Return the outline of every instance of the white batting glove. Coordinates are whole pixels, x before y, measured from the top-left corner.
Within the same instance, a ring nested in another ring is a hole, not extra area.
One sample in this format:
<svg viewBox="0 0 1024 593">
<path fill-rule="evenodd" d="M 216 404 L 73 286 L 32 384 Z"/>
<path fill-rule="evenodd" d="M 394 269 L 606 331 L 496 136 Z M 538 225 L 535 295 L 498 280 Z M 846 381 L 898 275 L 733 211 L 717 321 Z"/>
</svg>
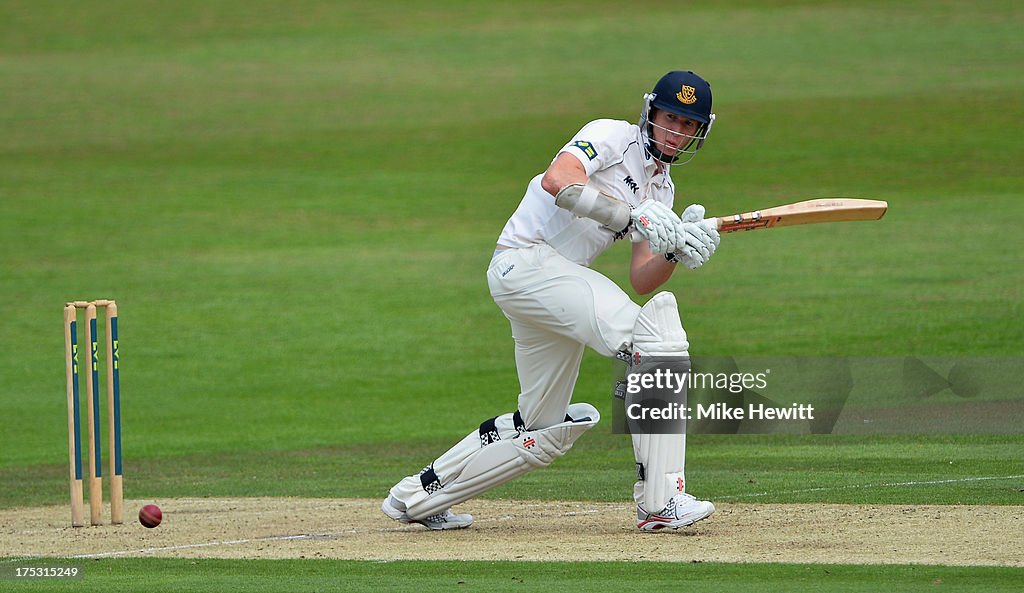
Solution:
<svg viewBox="0 0 1024 593">
<path fill-rule="evenodd" d="M 630 214 L 634 229 L 640 236 L 648 241 L 652 252 L 656 254 L 664 254 L 670 251 L 676 242 L 681 222 L 672 210 L 667 206 L 655 200 L 648 199 L 641 202 Z"/>
<path fill-rule="evenodd" d="M 682 224 L 682 232 L 672 250 L 676 260 L 682 263 L 692 270 L 698 268 L 708 261 L 715 251 L 720 242 L 720 236 L 716 228 L 708 221 L 704 219 L 705 209 L 702 205 L 692 204 L 685 209 L 681 218 Z"/>
<path fill-rule="evenodd" d="M 710 254 L 714 253 L 720 243 L 720 235 L 715 225 L 705 218 L 705 208 L 699 204 L 692 204 L 685 209 L 681 217 L 681 221 L 685 223 L 693 223 L 700 227 L 707 234 L 711 241 L 709 248 Z"/>
</svg>

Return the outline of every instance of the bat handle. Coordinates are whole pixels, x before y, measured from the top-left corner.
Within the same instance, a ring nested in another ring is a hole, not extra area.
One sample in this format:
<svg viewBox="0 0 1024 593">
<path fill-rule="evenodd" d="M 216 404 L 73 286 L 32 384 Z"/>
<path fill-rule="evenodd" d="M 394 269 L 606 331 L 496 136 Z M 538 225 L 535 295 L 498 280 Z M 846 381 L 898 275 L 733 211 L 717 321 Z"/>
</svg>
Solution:
<svg viewBox="0 0 1024 593">
<path fill-rule="evenodd" d="M 716 230 L 721 228 L 722 224 L 721 218 L 713 217 L 705 220 L 710 223 Z"/>
</svg>

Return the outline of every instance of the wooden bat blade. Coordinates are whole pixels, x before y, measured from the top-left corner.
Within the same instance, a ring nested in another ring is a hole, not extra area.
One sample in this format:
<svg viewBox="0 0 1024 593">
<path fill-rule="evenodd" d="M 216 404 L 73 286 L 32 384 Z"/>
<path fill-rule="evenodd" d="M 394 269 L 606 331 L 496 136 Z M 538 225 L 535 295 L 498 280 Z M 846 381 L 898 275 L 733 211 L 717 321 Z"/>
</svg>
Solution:
<svg viewBox="0 0 1024 593">
<path fill-rule="evenodd" d="M 715 223 L 721 233 L 786 226 L 831 222 L 879 220 L 886 213 L 888 205 L 886 201 L 841 197 L 829 197 L 803 201 L 756 211 L 715 218 Z"/>
</svg>

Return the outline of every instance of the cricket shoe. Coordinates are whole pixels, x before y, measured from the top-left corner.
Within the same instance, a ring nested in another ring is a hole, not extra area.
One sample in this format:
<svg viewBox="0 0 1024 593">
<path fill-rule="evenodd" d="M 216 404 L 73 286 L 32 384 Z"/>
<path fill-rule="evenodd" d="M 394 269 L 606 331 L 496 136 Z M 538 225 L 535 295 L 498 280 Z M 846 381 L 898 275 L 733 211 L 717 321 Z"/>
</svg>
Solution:
<svg viewBox="0 0 1024 593">
<path fill-rule="evenodd" d="M 473 522 L 473 517 L 468 514 L 455 514 L 449 509 L 437 514 L 420 519 L 413 519 L 407 513 L 407 506 L 390 494 L 382 503 L 381 510 L 389 517 L 403 523 L 417 523 L 423 525 L 432 530 L 440 530 L 459 529 L 469 527 Z"/>
<path fill-rule="evenodd" d="M 676 529 L 691 525 L 712 515 L 715 511 L 715 507 L 711 502 L 698 500 L 693 496 L 685 493 L 680 493 L 673 496 L 663 510 L 656 513 L 648 513 L 641 507 L 637 506 L 637 527 L 643 531 L 653 531 L 665 528 Z"/>
</svg>

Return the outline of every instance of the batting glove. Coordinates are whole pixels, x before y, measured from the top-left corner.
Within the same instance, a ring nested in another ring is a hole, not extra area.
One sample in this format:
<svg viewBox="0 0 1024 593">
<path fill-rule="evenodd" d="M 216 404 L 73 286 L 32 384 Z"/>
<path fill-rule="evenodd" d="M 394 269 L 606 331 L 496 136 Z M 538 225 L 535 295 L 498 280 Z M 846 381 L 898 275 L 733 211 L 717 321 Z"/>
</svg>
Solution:
<svg viewBox="0 0 1024 593">
<path fill-rule="evenodd" d="M 641 202 L 630 214 L 634 230 L 644 239 L 648 241 L 652 252 L 656 254 L 664 254 L 671 250 L 676 241 L 681 225 L 681 221 L 669 207 L 655 200 L 648 199 Z"/>
<path fill-rule="evenodd" d="M 715 252 L 720 242 L 720 236 L 716 228 L 708 221 L 704 219 L 705 209 L 702 205 L 694 204 L 687 207 L 681 218 L 682 230 L 668 257 L 671 261 L 679 261 L 691 269 L 698 268 L 708 261 Z"/>
</svg>

